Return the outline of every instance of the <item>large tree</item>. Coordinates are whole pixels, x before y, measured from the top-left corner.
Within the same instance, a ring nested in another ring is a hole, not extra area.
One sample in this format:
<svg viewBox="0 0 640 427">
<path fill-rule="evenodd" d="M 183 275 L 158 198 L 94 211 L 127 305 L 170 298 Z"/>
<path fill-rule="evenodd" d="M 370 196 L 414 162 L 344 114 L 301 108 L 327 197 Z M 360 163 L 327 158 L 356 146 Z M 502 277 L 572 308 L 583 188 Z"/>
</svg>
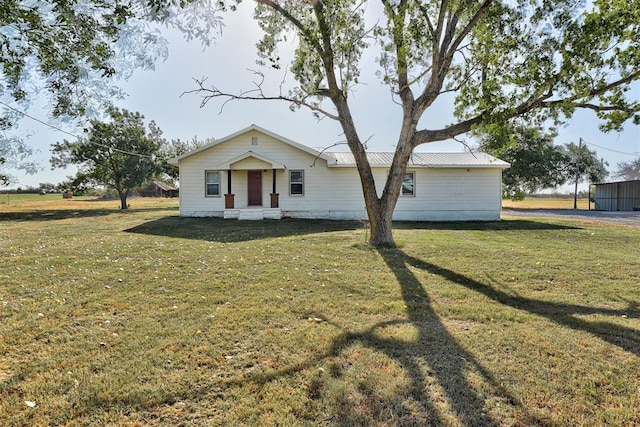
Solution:
<svg viewBox="0 0 640 427">
<path fill-rule="evenodd" d="M 28 109 L 32 101 L 46 102 L 52 117 L 68 121 L 78 119 L 99 117 L 113 100 L 124 95 L 118 86 L 119 80 L 129 77 L 136 68 L 153 69 L 156 60 L 166 58 L 168 52 L 166 43 L 155 23 L 161 22 L 182 31 L 188 39 L 196 38 L 208 44 L 212 28 L 221 27 L 214 0 L 202 0 L 196 3 L 167 0 L 14 0 L 2 2 L 0 14 L 0 137 L 0 164 L 33 172 L 32 164 L 25 163 L 24 157 L 29 155 L 30 147 L 13 131 L 23 116 L 21 112 Z M 208 7 L 208 13 L 201 13 L 204 6 Z M 0 179 L 10 177 L 0 172 Z"/>
<path fill-rule="evenodd" d="M 86 136 L 75 141 L 65 141 L 51 145 L 53 156 L 51 160 L 52 167 L 64 167 L 69 164 L 79 165 L 78 180 L 95 184 L 108 186 L 116 190 L 119 196 L 122 209 L 127 209 L 127 199 L 131 190 L 141 185 L 160 172 L 162 168 L 156 157 L 164 143 L 160 130 L 152 120 L 146 130 L 142 114 L 112 108 L 108 111 L 112 120 L 108 122 L 92 120 Z"/>
<path fill-rule="evenodd" d="M 512 126 L 496 125 L 479 135 L 480 142 L 478 150 L 486 152 L 510 163 L 510 167 L 503 171 L 503 197 L 516 200 L 523 199 L 527 194 L 531 194 L 543 189 L 555 187 L 565 184 L 568 178 L 567 173 L 570 159 L 564 147 L 553 144 L 555 132 L 546 132 L 541 128 L 522 125 Z"/>
<path fill-rule="evenodd" d="M 607 169 L 608 163 L 599 158 L 595 150 L 590 150 L 586 145 L 579 143 L 578 145 L 572 142 L 567 144 L 564 148 L 568 158 L 567 172 L 567 180 L 579 182 L 587 181 L 590 183 L 601 183 L 609 174 Z"/>
<path fill-rule="evenodd" d="M 553 141 L 556 135 L 553 131 L 545 132 L 541 127 L 530 127 L 522 125 L 512 126 L 502 124 L 486 127 L 486 132 L 480 134 L 480 142 L 479 149 L 509 162 L 511 166 L 503 172 L 503 196 L 515 199 L 522 199 L 526 195 L 544 189 L 557 187 L 570 182 L 582 182 L 586 180 L 592 183 L 601 182 L 608 174 L 605 161 L 599 159 L 595 150 L 590 150 L 586 145 L 571 143 L 564 145 L 555 145 Z"/>
<path fill-rule="evenodd" d="M 188 152 L 202 147 L 216 140 L 213 138 L 206 138 L 203 140 L 199 140 L 196 135 L 190 140 L 172 139 L 161 147 L 159 155 L 162 167 L 162 174 L 167 178 L 174 181 L 179 179 L 179 169 L 174 165 L 168 163 L 169 160 Z"/>
<path fill-rule="evenodd" d="M 583 2 L 572 0 L 383 0 L 377 2 L 362 0 L 256 0 L 255 17 L 266 34 L 258 45 L 259 64 L 269 67 L 281 67 L 279 46 L 289 47 L 293 37 L 297 45 L 289 71 L 298 83 L 292 90 L 271 95 L 259 88 L 238 94 L 222 90 L 201 80 L 197 89 L 205 96 L 204 102 L 217 97 L 229 99 L 279 99 L 312 109 L 314 113 L 337 120 L 356 160 L 371 228 L 370 244 L 393 245 L 392 218 L 408 161 L 414 149 L 422 144 L 454 138 L 483 125 L 524 117 L 530 122 L 569 118 L 577 108 L 591 109 L 601 118 L 605 129 L 617 129 L 640 110 L 639 101 L 625 98 L 629 85 L 640 77 L 640 0 Z M 392 97 L 402 111 L 394 158 L 381 192 L 376 187 L 363 140 L 351 110 L 350 95 L 359 81 L 361 69 L 372 66 L 362 62 L 364 50 L 378 48 L 377 59 L 383 83 L 389 86 Z M 439 97 L 451 93 L 455 94 L 455 123 L 429 129 L 424 125 Z"/>
<path fill-rule="evenodd" d="M 640 180 L 640 158 L 635 159 L 635 160 L 619 162 L 617 165 L 617 169 L 613 174 L 616 178 L 626 180 Z"/>
</svg>

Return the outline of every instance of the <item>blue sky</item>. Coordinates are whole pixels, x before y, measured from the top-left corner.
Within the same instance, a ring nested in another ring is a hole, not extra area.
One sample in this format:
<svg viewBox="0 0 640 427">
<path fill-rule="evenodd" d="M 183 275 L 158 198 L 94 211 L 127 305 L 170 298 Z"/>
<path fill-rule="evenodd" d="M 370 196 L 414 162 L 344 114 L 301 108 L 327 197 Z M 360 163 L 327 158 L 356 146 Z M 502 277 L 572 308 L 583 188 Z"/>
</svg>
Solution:
<svg viewBox="0 0 640 427">
<path fill-rule="evenodd" d="M 258 102 L 240 101 L 228 103 L 221 111 L 222 101 L 214 100 L 201 109 L 198 95 L 182 93 L 195 88 L 194 78 L 208 77 L 208 82 L 232 92 L 251 89 L 256 78 L 249 69 L 256 69 L 255 44 L 261 31 L 249 17 L 250 2 L 242 2 L 240 12 L 225 15 L 225 26 L 221 34 L 211 46 L 204 50 L 198 42 L 186 42 L 176 31 L 166 31 L 165 35 L 169 40 L 169 58 L 156 66 L 154 71 L 137 71 L 123 86 L 129 96 L 115 105 L 142 113 L 147 119 L 156 121 L 167 139 L 189 139 L 196 135 L 199 139 L 211 137 L 219 138 L 237 131 L 253 123 L 301 143 L 316 148 L 326 147 L 344 140 L 338 123 L 329 119 L 317 120 L 305 108 L 292 112 L 286 103 L 271 101 Z M 368 148 L 372 151 L 393 151 L 400 120 L 400 107 L 392 101 L 388 91 L 376 76 L 372 53 L 367 53 L 371 68 L 363 69 L 361 83 L 351 95 L 353 111 L 362 139 L 369 139 Z M 575 143 L 582 137 L 614 170 L 617 162 L 631 160 L 640 155 L 640 128 L 629 123 L 621 133 L 601 133 L 598 129 L 598 120 L 592 112 L 578 112 L 566 127 L 561 128 L 556 144 Z M 59 182 L 76 172 L 73 168 L 52 171 L 49 166 L 49 144 L 69 137 L 26 118 L 20 125 L 22 131 L 30 132 L 30 144 L 38 151 L 33 158 L 42 165 L 42 170 L 34 175 L 27 175 L 18 171 L 10 171 L 18 180 L 11 187 L 37 185 L 42 182 Z M 441 126 L 453 121 L 451 99 L 442 99 L 426 113 L 424 123 L 428 126 Z M 417 151 L 456 152 L 466 149 L 459 142 L 447 141 L 420 146 Z M 284 75 L 282 70 L 267 75 L 264 88 L 276 93 Z M 47 121 L 47 110 L 42 106 L 29 109 L 29 114 Z M 640 100 L 640 84 L 636 84 L 630 96 Z M 468 136 L 466 142 L 473 146 L 474 141 Z"/>
</svg>

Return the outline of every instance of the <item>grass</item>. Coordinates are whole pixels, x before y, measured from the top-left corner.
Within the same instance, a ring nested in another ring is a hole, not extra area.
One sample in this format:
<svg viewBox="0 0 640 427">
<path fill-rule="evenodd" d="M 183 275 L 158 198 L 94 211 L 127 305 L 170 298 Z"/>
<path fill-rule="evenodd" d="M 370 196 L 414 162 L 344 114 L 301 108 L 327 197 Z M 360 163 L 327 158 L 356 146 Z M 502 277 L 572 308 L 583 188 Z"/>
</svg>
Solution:
<svg viewBox="0 0 640 427">
<path fill-rule="evenodd" d="M 0 394 L 0 418 L 7 426 L 90 425 L 140 426 L 145 425 L 434 425 L 455 426 L 478 425 L 638 425 L 640 401 L 640 261 L 637 250 L 640 229 L 563 220 L 509 219 L 494 223 L 400 223 L 394 231 L 400 248 L 376 250 L 364 244 L 366 232 L 359 223 L 291 220 L 254 222 L 178 218 L 175 199 L 131 199 L 131 211 L 119 211 L 117 202 L 42 197 L 29 202 L 0 205 Z"/>
<path fill-rule="evenodd" d="M 574 205 L 574 201 L 573 197 L 537 197 L 539 198 L 530 197 L 520 201 L 515 201 L 508 199 L 503 199 L 503 206 L 507 208 L 541 209 L 573 209 Z M 589 200 L 586 198 L 581 198 L 577 200 L 577 208 L 581 210 L 589 210 Z M 592 203 L 592 208 L 594 208 Z"/>
</svg>

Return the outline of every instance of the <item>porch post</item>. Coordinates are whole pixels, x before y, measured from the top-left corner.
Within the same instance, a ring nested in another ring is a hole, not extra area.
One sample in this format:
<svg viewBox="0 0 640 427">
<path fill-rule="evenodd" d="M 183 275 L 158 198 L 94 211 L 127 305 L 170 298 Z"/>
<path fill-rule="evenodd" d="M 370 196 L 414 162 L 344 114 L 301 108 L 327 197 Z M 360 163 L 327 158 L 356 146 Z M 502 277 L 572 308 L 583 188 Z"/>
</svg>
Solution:
<svg viewBox="0 0 640 427">
<path fill-rule="evenodd" d="M 233 209 L 234 207 L 234 194 L 231 193 L 231 169 L 230 169 L 228 170 L 227 171 L 227 194 L 223 195 L 225 196 L 225 209 Z"/>
<path fill-rule="evenodd" d="M 272 193 L 270 194 L 271 198 L 271 208 L 278 208 L 279 206 L 279 195 L 276 191 L 276 169 L 272 169 Z"/>
</svg>

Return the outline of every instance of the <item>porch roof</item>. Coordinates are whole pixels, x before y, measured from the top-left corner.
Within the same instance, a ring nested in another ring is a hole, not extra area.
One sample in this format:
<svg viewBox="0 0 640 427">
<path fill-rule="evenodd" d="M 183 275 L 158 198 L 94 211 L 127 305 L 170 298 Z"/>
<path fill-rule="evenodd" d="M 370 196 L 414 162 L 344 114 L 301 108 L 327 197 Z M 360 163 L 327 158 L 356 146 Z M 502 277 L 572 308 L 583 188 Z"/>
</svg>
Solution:
<svg viewBox="0 0 640 427">
<path fill-rule="evenodd" d="M 216 167 L 221 170 L 230 169 L 234 169 L 233 165 L 243 160 L 251 158 L 256 159 L 269 165 L 269 169 L 286 169 L 286 166 L 284 164 L 252 151 L 247 151 L 247 152 L 233 158 L 229 159 Z"/>
</svg>

